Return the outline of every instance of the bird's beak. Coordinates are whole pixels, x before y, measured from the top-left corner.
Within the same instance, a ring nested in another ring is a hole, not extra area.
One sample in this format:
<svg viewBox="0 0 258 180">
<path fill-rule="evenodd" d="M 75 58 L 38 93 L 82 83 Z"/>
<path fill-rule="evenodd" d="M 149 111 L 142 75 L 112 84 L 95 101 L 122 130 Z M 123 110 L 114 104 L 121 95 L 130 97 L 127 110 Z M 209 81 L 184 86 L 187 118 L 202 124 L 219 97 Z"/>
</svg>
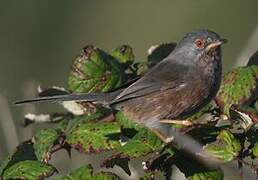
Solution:
<svg viewBox="0 0 258 180">
<path fill-rule="evenodd" d="M 218 40 L 209 44 L 206 48 L 207 52 L 208 51 L 217 47 L 227 42 L 227 39 L 221 39 L 219 40 Z"/>
</svg>

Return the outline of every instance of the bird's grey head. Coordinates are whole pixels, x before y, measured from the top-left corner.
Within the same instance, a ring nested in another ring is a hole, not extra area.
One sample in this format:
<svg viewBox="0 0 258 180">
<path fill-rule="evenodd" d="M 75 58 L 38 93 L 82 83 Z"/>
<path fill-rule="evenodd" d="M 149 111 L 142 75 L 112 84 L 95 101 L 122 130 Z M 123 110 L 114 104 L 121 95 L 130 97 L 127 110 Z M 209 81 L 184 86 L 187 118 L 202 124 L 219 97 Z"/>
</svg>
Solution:
<svg viewBox="0 0 258 180">
<path fill-rule="evenodd" d="M 186 34 L 183 38 L 178 44 L 172 54 L 176 54 L 177 58 L 179 56 L 183 56 L 182 60 L 183 58 L 185 61 L 194 62 L 200 60 L 200 58 L 204 56 L 205 55 L 209 55 L 209 53 L 212 55 L 210 52 L 216 51 L 220 51 L 220 45 L 227 41 L 226 40 L 221 38 L 218 34 L 212 31 L 208 30 L 200 30 L 192 32 Z"/>
</svg>

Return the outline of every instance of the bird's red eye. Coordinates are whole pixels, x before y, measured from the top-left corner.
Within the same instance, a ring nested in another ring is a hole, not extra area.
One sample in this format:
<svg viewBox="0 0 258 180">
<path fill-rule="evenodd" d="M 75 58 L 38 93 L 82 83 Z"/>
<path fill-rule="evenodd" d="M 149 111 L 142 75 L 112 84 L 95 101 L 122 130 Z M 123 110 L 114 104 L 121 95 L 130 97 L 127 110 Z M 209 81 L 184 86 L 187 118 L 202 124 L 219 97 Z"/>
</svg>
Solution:
<svg viewBox="0 0 258 180">
<path fill-rule="evenodd" d="M 195 45 L 199 48 L 202 49 L 200 48 L 204 48 L 205 44 L 203 40 L 201 39 L 196 39 L 195 41 Z"/>
</svg>

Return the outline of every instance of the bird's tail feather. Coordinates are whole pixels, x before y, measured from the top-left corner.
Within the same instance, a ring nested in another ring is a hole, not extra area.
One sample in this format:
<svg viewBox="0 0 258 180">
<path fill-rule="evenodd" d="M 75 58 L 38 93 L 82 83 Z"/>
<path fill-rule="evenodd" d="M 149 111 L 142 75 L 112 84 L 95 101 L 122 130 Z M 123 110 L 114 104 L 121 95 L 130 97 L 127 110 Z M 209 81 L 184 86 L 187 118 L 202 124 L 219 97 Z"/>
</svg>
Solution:
<svg viewBox="0 0 258 180">
<path fill-rule="evenodd" d="M 73 101 L 87 101 L 105 104 L 109 104 L 120 92 L 121 91 L 113 91 L 115 92 L 105 93 L 97 93 L 79 94 L 69 94 L 61 95 L 47 96 L 39 97 L 31 99 L 22 100 L 20 101 L 16 101 L 15 104 L 18 105 L 29 103 L 44 102 L 54 102 Z"/>
</svg>

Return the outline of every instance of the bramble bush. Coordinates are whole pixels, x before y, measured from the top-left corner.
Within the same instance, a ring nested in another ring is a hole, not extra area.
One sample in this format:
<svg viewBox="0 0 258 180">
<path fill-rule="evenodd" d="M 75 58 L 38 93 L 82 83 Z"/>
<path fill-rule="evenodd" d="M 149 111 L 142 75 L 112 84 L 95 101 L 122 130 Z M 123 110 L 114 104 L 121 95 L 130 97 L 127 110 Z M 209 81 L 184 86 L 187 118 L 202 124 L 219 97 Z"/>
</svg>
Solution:
<svg viewBox="0 0 258 180">
<path fill-rule="evenodd" d="M 0 172 L 2 179 L 42 179 L 56 174 L 55 179 L 121 179 L 116 174 L 109 172 L 102 172 L 94 173 L 91 165 L 84 165 L 66 175 L 60 175 L 55 167 L 51 163 L 51 158 L 57 150 L 65 149 L 70 154 L 72 147 L 82 153 L 99 153 L 112 150 L 113 154 L 99 166 L 109 168 L 120 166 L 128 175 L 132 174 L 128 165 L 129 160 L 140 158 L 145 159 L 142 166 L 146 174 L 140 179 L 155 179 L 156 171 L 161 171 L 168 180 L 171 176 L 173 165 L 177 166 L 186 178 L 195 180 L 210 179 L 223 180 L 223 172 L 219 166 L 236 160 L 241 171 L 242 164 L 252 169 L 257 178 L 257 173 L 258 137 L 256 125 L 258 118 L 257 83 L 258 75 L 258 66 L 253 63 L 258 56 L 254 55 L 251 63 L 244 67 L 239 67 L 224 75 L 221 87 L 215 99 L 199 112 L 187 118 L 193 122 L 193 126 L 187 128 L 175 125 L 180 133 L 187 135 L 203 145 L 201 151 L 194 154 L 190 153 L 177 143 L 165 144 L 153 133 L 140 125 L 127 118 L 122 111 L 117 111 L 88 102 L 61 102 L 67 112 L 45 115 L 45 122 L 54 124 L 51 128 L 38 131 L 31 139 L 20 144 L 1 164 Z M 173 43 L 159 45 L 151 50 L 146 61 L 140 61 L 135 58 L 132 48 L 126 44 L 114 49 L 109 53 L 93 46 L 86 46 L 78 57 L 73 61 L 68 79 L 68 89 L 55 87 L 43 89 L 39 92 L 39 96 L 44 96 L 73 93 L 107 92 L 123 86 L 125 87 L 141 76 L 150 68 L 169 54 L 175 46 Z M 26 114 L 25 119 L 25 126 L 38 121 L 40 115 Z M 219 164 L 212 166 L 205 164 L 205 157 L 208 162 L 210 158 L 218 159 Z M 208 152 L 209 157 L 200 155 L 203 151 Z"/>
</svg>

